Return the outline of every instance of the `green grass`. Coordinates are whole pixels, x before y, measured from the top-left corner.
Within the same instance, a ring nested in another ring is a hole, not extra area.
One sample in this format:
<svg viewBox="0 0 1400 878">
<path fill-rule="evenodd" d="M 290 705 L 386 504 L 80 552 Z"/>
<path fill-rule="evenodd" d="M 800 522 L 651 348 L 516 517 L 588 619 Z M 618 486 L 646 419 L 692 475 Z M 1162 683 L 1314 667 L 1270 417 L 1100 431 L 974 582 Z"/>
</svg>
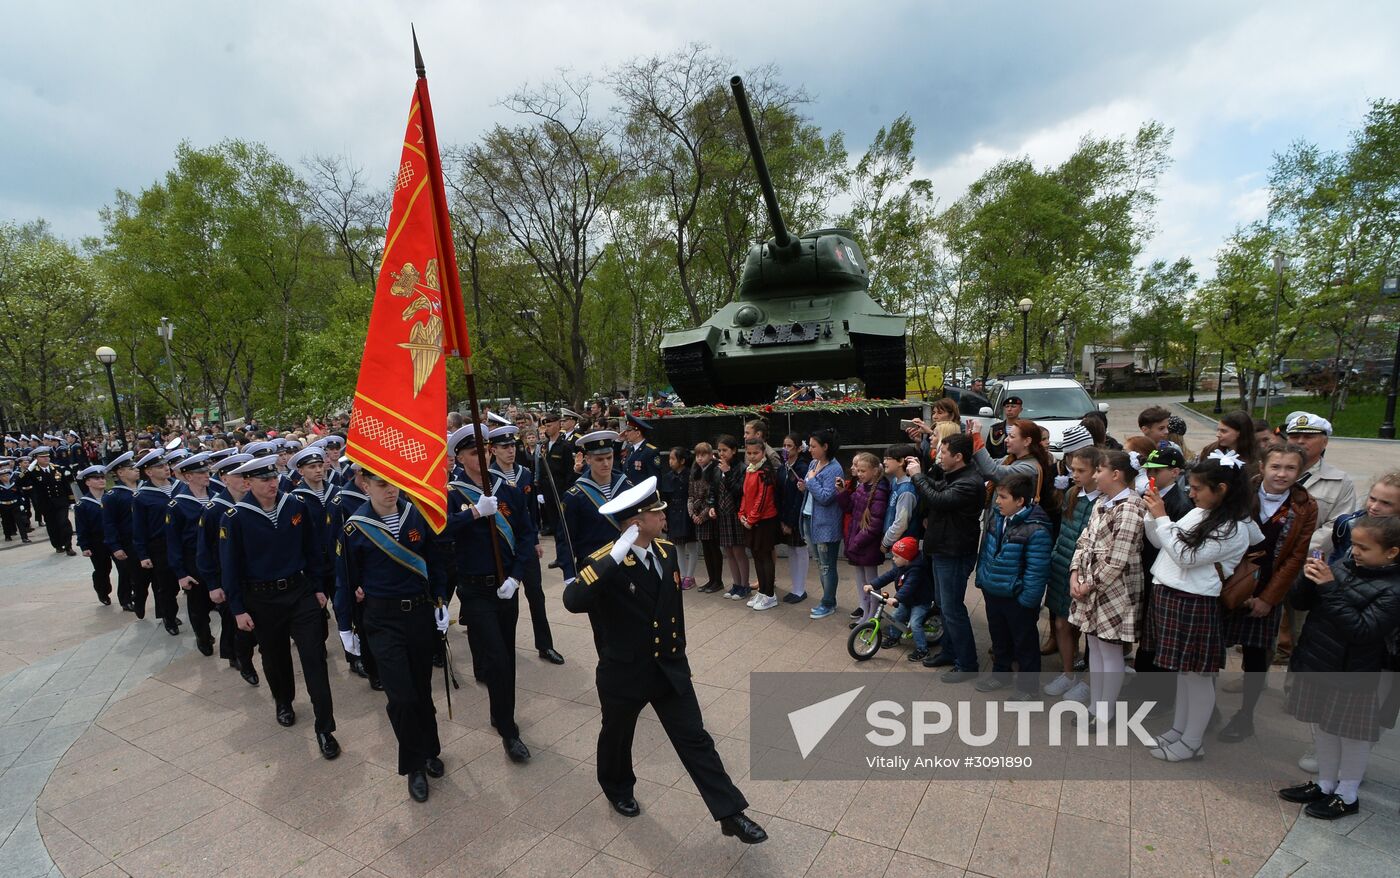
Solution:
<svg viewBox="0 0 1400 878">
<path fill-rule="evenodd" d="M 1345 410 L 1338 410 L 1332 420 L 1335 436 L 1343 437 L 1376 438 L 1384 416 L 1386 397 L 1378 396 L 1348 396 Z M 1331 409 L 1331 399 L 1319 397 L 1290 397 L 1280 404 L 1270 406 L 1269 416 L 1271 421 L 1277 425 L 1289 412 L 1301 410 L 1326 417 Z M 1213 398 L 1193 403 L 1181 403 L 1208 416 L 1213 416 L 1214 402 Z M 1222 402 L 1224 410 L 1229 411 L 1238 409 L 1238 397 L 1227 396 Z M 1262 418 L 1265 412 L 1261 405 L 1254 410 L 1254 417 Z"/>
</svg>

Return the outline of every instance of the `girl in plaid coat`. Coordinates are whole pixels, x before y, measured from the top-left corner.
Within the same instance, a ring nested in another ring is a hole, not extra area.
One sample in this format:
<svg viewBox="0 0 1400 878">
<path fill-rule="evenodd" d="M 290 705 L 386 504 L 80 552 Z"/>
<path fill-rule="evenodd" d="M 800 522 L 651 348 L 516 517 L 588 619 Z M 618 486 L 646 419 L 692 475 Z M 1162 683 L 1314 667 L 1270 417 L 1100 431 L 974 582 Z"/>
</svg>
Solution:
<svg viewBox="0 0 1400 878">
<path fill-rule="evenodd" d="M 1124 644 L 1138 640 L 1138 610 L 1143 587 L 1141 560 L 1145 505 L 1129 486 L 1137 479 L 1139 465 L 1128 452 L 1106 451 L 1094 475 L 1101 499 L 1079 537 L 1070 567 L 1070 592 L 1073 602 L 1068 621 L 1088 637 L 1091 727 L 1112 722 L 1124 674 Z"/>
</svg>

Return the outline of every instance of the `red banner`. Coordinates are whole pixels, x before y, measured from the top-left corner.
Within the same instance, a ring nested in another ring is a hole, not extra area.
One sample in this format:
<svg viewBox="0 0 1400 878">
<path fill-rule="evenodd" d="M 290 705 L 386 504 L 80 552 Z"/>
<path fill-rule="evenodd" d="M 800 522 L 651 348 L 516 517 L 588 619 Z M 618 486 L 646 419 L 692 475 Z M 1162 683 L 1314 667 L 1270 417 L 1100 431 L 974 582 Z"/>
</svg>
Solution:
<svg viewBox="0 0 1400 878">
<path fill-rule="evenodd" d="M 409 494 L 437 533 L 445 527 L 447 459 L 445 432 L 447 406 L 445 364 L 447 355 L 469 355 L 460 286 L 426 81 L 421 75 L 416 83 L 395 186 L 385 245 L 347 437 L 347 456 Z"/>
</svg>

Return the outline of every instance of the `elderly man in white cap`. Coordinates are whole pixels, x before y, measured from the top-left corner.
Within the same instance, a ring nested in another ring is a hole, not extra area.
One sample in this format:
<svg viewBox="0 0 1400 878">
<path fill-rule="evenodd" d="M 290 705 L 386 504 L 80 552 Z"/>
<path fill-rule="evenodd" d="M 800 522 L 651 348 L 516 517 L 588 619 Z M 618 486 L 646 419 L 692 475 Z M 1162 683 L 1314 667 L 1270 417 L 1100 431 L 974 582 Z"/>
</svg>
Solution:
<svg viewBox="0 0 1400 878">
<path fill-rule="evenodd" d="M 1311 540 L 1310 548 L 1317 549 L 1333 528 L 1336 518 L 1354 511 L 1357 506 L 1355 485 L 1347 473 L 1325 461 L 1324 456 L 1333 428 L 1328 419 L 1309 413 L 1300 411 L 1291 413 L 1284 425 L 1284 432 L 1289 442 L 1303 448 L 1307 456 L 1298 484 L 1306 489 L 1318 505 L 1318 527 Z"/>
</svg>

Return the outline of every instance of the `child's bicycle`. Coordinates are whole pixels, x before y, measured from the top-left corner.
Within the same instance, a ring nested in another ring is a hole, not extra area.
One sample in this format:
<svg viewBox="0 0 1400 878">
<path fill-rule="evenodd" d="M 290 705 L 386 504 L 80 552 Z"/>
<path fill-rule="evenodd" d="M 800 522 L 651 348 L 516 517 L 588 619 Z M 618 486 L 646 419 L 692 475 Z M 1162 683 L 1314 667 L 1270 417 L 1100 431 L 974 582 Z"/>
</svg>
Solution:
<svg viewBox="0 0 1400 878">
<path fill-rule="evenodd" d="M 888 636 L 898 640 L 912 637 L 912 629 L 908 624 L 900 622 L 884 603 L 888 596 L 880 592 L 881 601 L 878 613 L 852 630 L 848 640 L 848 652 L 856 661 L 865 661 L 875 656 L 884 644 L 884 639 Z M 930 646 L 941 640 L 942 628 L 930 617 L 925 624 L 925 633 Z"/>
</svg>

